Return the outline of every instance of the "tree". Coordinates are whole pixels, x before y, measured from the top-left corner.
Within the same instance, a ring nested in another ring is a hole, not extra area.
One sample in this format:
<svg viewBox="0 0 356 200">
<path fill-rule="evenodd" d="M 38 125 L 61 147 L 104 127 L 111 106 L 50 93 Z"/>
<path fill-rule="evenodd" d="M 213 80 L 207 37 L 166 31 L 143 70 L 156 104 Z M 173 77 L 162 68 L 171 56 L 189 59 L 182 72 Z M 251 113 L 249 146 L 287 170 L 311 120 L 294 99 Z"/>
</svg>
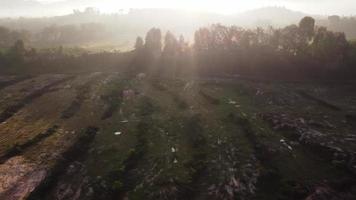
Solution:
<svg viewBox="0 0 356 200">
<path fill-rule="evenodd" d="M 26 51 L 24 43 L 22 40 L 19 40 L 14 43 L 14 44 L 9 50 L 7 58 L 8 58 L 10 63 L 15 65 L 19 65 L 23 64 Z"/>
<path fill-rule="evenodd" d="M 300 22 L 299 24 L 299 28 L 300 34 L 302 38 L 302 39 L 306 41 L 311 40 L 314 35 L 315 22 L 314 18 L 310 17 L 304 17 Z"/>
<path fill-rule="evenodd" d="M 194 36 L 195 44 L 194 43 L 195 50 L 199 51 L 197 52 L 209 50 L 209 41 L 211 36 L 210 35 L 210 30 L 207 28 L 200 28 L 200 29 L 196 31 Z"/>
<path fill-rule="evenodd" d="M 329 31 L 324 27 L 320 27 L 317 31 L 312 45 L 314 58 L 324 63 L 338 63 L 344 60 L 344 59 L 347 55 L 349 44 L 347 41 L 344 33 L 336 33 Z"/>
<path fill-rule="evenodd" d="M 143 49 L 144 45 L 144 42 L 142 38 L 141 37 L 137 37 L 136 40 L 135 46 L 134 47 L 136 51 Z"/>
<path fill-rule="evenodd" d="M 180 35 L 179 39 L 178 40 L 178 44 L 179 54 L 184 54 L 189 47 L 188 42 L 187 44 L 183 35 Z"/>
<path fill-rule="evenodd" d="M 10 51 L 16 55 L 22 57 L 24 56 L 26 51 L 25 48 L 24 42 L 22 40 L 18 40 L 18 42 L 17 40 L 13 46 Z"/>
<path fill-rule="evenodd" d="M 328 20 L 332 26 L 333 26 L 339 23 L 341 19 L 340 20 L 340 16 L 336 15 L 331 15 L 333 16 L 329 16 L 328 19 Z"/>
<path fill-rule="evenodd" d="M 165 40 L 164 43 L 165 45 L 163 51 L 164 56 L 175 56 L 179 49 L 178 42 L 176 38 L 172 33 L 168 31 L 165 36 Z"/>
<path fill-rule="evenodd" d="M 290 25 L 281 30 L 280 35 L 281 33 L 281 37 L 280 46 L 282 47 L 283 51 L 292 55 L 296 55 L 298 50 L 299 40 L 298 31 L 298 27 L 295 25 Z"/>
<path fill-rule="evenodd" d="M 30 37 L 30 33 L 27 31 L 22 30 L 18 31 L 12 31 L 7 28 L 3 27 L 0 26 L 0 48 L 10 48 L 17 40 L 28 41 Z"/>
<path fill-rule="evenodd" d="M 8 29 L 4 27 L 0 27 L 0 48 L 8 47 L 10 38 L 10 30 L 8 30 Z"/>
<path fill-rule="evenodd" d="M 161 30 L 156 28 L 151 28 L 153 29 L 149 30 L 146 36 L 145 41 L 145 46 L 146 52 L 155 58 L 158 58 L 161 54 L 162 48 L 161 37 Z"/>
</svg>

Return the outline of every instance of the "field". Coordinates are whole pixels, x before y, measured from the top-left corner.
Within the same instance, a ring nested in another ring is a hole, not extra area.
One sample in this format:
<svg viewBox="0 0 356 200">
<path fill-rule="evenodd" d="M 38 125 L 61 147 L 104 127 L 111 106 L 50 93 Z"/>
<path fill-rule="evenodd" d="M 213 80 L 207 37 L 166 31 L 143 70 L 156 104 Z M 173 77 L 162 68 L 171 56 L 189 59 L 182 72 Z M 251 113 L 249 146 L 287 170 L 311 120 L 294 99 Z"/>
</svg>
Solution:
<svg viewBox="0 0 356 200">
<path fill-rule="evenodd" d="M 355 83 L 319 83 L 273 82 L 238 79 L 194 79 L 180 80 L 150 79 L 143 76 L 129 79 L 123 74 L 92 73 L 76 75 L 53 74 L 21 77 L 13 76 L 0 76 L 0 199 L 43 199 L 74 200 L 127 199 L 282 199 L 334 199 L 356 199 L 356 100 Z"/>
</svg>

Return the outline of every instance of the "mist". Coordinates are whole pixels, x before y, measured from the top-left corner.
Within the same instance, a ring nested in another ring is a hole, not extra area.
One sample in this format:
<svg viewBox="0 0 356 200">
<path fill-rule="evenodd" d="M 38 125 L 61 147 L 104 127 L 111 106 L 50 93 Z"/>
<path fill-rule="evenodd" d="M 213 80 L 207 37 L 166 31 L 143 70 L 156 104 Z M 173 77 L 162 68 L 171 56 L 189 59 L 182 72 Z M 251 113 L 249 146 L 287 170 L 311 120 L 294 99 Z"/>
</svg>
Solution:
<svg viewBox="0 0 356 200">
<path fill-rule="evenodd" d="M 128 10 L 131 8 L 141 9 L 150 8 L 165 8 L 199 12 L 210 12 L 222 14 L 234 14 L 264 7 L 268 7 L 272 6 L 283 7 L 290 9 L 315 15 L 354 15 L 356 11 L 356 2 L 351 0 L 342 0 L 338 1 L 330 0 L 315 0 L 311 1 L 303 0 L 252 0 L 248 1 L 240 0 L 204 1 L 200 0 L 192 1 L 185 0 L 179 1 L 164 1 L 160 0 L 148 1 L 135 0 L 131 1 L 100 0 L 1 0 L 0 5 L 1 17 L 16 17 L 23 16 L 32 17 L 62 15 L 71 13 L 73 9 L 83 9 L 86 7 L 96 7 L 104 13 L 115 13 L 121 10 Z"/>
<path fill-rule="evenodd" d="M 0 200 L 11 200 L 233 200 L 356 200 L 356 0 L 173 0 L 0 0 Z"/>
</svg>

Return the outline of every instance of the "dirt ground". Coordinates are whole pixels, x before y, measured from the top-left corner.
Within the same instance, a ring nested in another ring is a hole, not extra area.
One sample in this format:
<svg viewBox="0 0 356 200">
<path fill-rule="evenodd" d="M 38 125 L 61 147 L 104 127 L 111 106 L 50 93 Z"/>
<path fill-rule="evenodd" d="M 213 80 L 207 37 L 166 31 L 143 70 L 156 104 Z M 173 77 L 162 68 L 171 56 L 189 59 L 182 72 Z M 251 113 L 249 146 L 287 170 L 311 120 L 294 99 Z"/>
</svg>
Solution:
<svg viewBox="0 0 356 200">
<path fill-rule="evenodd" d="M 356 200 L 356 83 L 335 84 L 271 82 L 240 80 L 168 80 L 150 79 L 144 76 L 130 79 L 121 74 L 92 73 L 77 75 L 65 75 L 55 74 L 27 77 L 0 77 L 0 199 L 96 200 L 119 199 L 205 199 L 330 200 Z"/>
</svg>

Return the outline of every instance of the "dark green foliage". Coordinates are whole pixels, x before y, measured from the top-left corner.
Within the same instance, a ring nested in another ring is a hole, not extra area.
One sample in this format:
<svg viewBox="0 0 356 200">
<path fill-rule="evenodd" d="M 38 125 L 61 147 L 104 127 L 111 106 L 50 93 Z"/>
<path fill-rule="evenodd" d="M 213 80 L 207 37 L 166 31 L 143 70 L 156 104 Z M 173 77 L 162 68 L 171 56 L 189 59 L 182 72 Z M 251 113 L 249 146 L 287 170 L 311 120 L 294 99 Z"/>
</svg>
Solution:
<svg viewBox="0 0 356 200">
<path fill-rule="evenodd" d="M 351 65 L 352 61 L 350 54 L 354 51 L 346 39 L 345 34 L 329 31 L 323 27 L 319 27 L 315 28 L 315 20 L 310 17 L 305 17 L 300 21 L 299 26 L 295 25 L 291 25 L 281 29 L 272 29 L 266 30 L 259 28 L 252 30 L 247 30 L 233 26 L 229 27 L 223 26 L 219 24 L 206 28 L 199 29 L 195 34 L 195 49 L 200 73 L 211 75 L 224 75 L 233 73 L 247 75 L 280 78 L 318 78 L 335 77 L 336 74 L 345 73 L 345 65 Z"/>
<path fill-rule="evenodd" d="M 188 108 L 188 104 L 178 95 L 173 95 L 174 100 L 178 107 L 178 108 L 182 109 L 186 109 Z"/>
<path fill-rule="evenodd" d="M 162 44 L 161 42 L 162 38 L 161 34 L 161 30 L 156 28 L 152 28 L 147 34 L 146 36 L 145 43 L 146 53 L 148 53 L 152 55 L 150 56 L 156 57 L 160 56 L 162 49 Z"/>
<path fill-rule="evenodd" d="M 343 61 L 347 54 L 349 46 L 349 44 L 346 39 L 344 34 L 342 33 L 334 33 L 330 31 L 329 31 L 325 28 L 319 28 L 315 34 L 314 40 L 311 46 L 312 46 L 313 50 L 313 56 L 321 62 L 325 63 L 329 63 L 333 64 L 333 62 L 335 62 L 339 63 Z"/>
<path fill-rule="evenodd" d="M 300 21 L 299 26 L 300 33 L 302 37 L 309 40 L 313 37 L 314 33 L 315 21 L 312 17 L 305 17 Z"/>
<path fill-rule="evenodd" d="M 148 97 L 143 97 L 140 101 L 138 106 L 139 110 L 139 114 L 142 116 L 148 116 L 150 115 L 158 109 L 153 103 L 151 99 Z"/>
<path fill-rule="evenodd" d="M 1 71 L 1 63 L 3 63 L 5 68 L 9 68 L 9 70 L 16 70 L 21 71 L 24 63 L 26 54 L 27 52 L 25 48 L 25 45 L 23 40 L 17 40 L 11 47 L 5 50 L 4 55 L 3 54 L 2 56 L 0 52 L 0 69 Z"/>
<path fill-rule="evenodd" d="M 123 97 L 122 96 L 123 91 L 122 88 L 118 89 L 117 88 L 113 86 L 108 89 L 108 93 L 105 93 L 107 94 L 101 96 L 101 98 L 107 105 L 107 107 L 104 112 L 101 118 L 103 120 L 110 118 L 111 118 L 114 113 L 120 108 L 122 101 Z M 118 83 L 121 84 L 121 82 Z"/>
<path fill-rule="evenodd" d="M 9 73 L 20 72 L 45 73 L 103 71 L 120 71 L 128 73 L 132 78 L 142 73 L 159 78 L 178 78 L 186 75 L 223 76 L 239 75 L 268 78 L 293 79 L 325 79 L 354 78 L 356 71 L 354 67 L 356 63 L 356 46 L 347 40 L 345 34 L 330 31 L 323 27 L 316 27 L 314 18 L 306 17 L 297 25 L 291 25 L 284 28 L 275 29 L 271 28 L 267 29 L 258 28 L 254 29 L 245 29 L 234 26 L 225 26 L 218 24 L 201 28 L 195 32 L 195 42 L 193 47 L 189 46 L 181 35 L 178 40 L 169 30 L 165 35 L 163 44 L 161 30 L 157 28 L 150 29 L 146 35 L 145 43 L 141 37 L 136 38 L 135 50 L 130 52 L 122 53 L 117 52 L 113 53 L 91 53 L 83 49 L 62 47 L 44 50 L 26 49 L 23 40 L 19 40 L 10 47 L 5 48 L 0 55 L 0 70 Z M 75 41 L 71 41 L 74 45 L 76 39 L 71 38 L 77 28 L 69 26 L 60 27 L 50 27 L 45 31 L 49 40 L 58 45 L 63 43 L 63 37 L 69 37 Z M 92 24 L 80 26 L 82 31 L 93 32 L 99 28 Z M 6 29 L 0 29 L 0 34 L 7 35 L 15 34 Z M 340 17 L 333 16 L 329 19 L 334 23 L 340 23 Z"/>
<path fill-rule="evenodd" d="M 184 133 L 188 135 L 185 136 L 189 137 L 189 141 L 194 148 L 199 148 L 205 145 L 206 144 L 206 140 L 202 134 L 203 133 L 203 129 L 201 123 L 202 122 L 201 117 L 200 115 L 194 115 L 189 118 L 188 117 L 184 123 Z"/>
<path fill-rule="evenodd" d="M 142 38 L 141 37 L 137 37 L 135 45 L 135 50 L 138 51 L 143 49 L 144 47 L 144 42 Z"/>
<path fill-rule="evenodd" d="M 3 48 L 11 48 L 15 42 L 20 40 L 24 41 L 28 41 L 30 34 L 26 31 L 14 31 L 4 27 L 0 26 L 0 49 Z"/>
</svg>

